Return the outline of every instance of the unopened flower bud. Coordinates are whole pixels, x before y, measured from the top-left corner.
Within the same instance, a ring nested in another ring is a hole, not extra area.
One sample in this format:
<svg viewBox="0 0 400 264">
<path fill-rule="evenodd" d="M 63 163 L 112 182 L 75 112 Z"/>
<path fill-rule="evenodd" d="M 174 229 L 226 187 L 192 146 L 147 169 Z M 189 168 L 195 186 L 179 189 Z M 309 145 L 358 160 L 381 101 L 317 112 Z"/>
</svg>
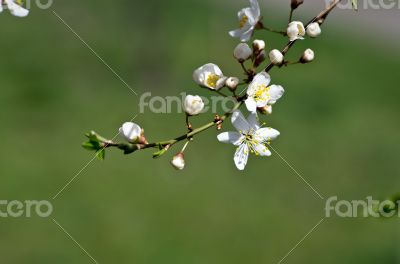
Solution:
<svg viewBox="0 0 400 264">
<path fill-rule="evenodd" d="M 269 57 L 269 58 L 272 64 L 275 65 L 280 65 L 282 64 L 284 60 L 284 56 L 283 55 L 279 50 L 275 49 L 271 51 L 270 50 Z"/>
<path fill-rule="evenodd" d="M 230 77 L 226 80 L 225 84 L 229 89 L 233 91 L 234 90 L 236 89 L 239 84 L 240 80 L 236 77 Z"/>
<path fill-rule="evenodd" d="M 172 166 L 176 169 L 179 170 L 183 170 L 185 166 L 184 154 L 181 152 L 179 153 L 173 157 L 172 161 L 171 162 Z"/>
<path fill-rule="evenodd" d="M 265 49 L 265 42 L 262 40 L 254 40 L 253 45 L 254 50 L 257 52 L 259 52 Z"/>
<path fill-rule="evenodd" d="M 138 143 L 145 144 L 146 142 L 144 135 L 144 130 L 140 128 L 141 127 L 136 124 L 131 122 L 125 122 L 120 129 L 120 133 L 122 134 L 125 139 L 131 143 Z"/>
<path fill-rule="evenodd" d="M 188 115 L 193 116 L 200 114 L 201 112 L 204 108 L 204 103 L 201 97 L 199 96 L 197 96 L 187 95 L 185 99 L 184 104 L 183 106 L 185 111 Z"/>
<path fill-rule="evenodd" d="M 314 38 L 318 37 L 321 33 L 322 32 L 320 27 L 319 23 L 315 22 L 311 24 L 307 27 L 307 28 L 306 32 L 308 36 Z"/>
<path fill-rule="evenodd" d="M 272 114 L 272 106 L 270 105 L 266 105 L 268 106 L 262 107 L 257 108 L 258 111 L 262 114 L 267 115 Z"/>
<path fill-rule="evenodd" d="M 239 43 L 241 44 L 238 44 L 234 51 L 234 56 L 239 62 L 243 62 L 247 60 L 251 57 L 253 53 L 251 49 L 248 45 L 249 44 L 243 43 Z"/>
<path fill-rule="evenodd" d="M 264 62 L 267 57 L 265 50 L 262 50 L 257 56 L 254 62 L 254 66 L 257 67 L 262 63 Z"/>
<path fill-rule="evenodd" d="M 304 3 L 304 0 L 292 0 L 291 3 L 291 7 L 293 10 L 298 8 L 298 7 Z"/>
<path fill-rule="evenodd" d="M 314 51 L 310 49 L 307 49 L 304 53 L 300 60 L 300 62 L 304 64 L 307 63 L 312 62 L 314 60 L 315 56 Z"/>
</svg>

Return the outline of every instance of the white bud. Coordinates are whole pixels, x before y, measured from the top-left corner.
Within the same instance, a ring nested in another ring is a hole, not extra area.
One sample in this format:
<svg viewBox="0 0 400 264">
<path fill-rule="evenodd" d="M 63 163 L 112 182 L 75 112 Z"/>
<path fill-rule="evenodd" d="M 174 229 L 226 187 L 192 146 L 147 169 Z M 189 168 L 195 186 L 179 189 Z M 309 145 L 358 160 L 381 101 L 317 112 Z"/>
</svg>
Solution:
<svg viewBox="0 0 400 264">
<path fill-rule="evenodd" d="M 313 61 L 315 57 L 314 51 L 310 49 L 307 49 L 304 53 L 301 59 L 300 58 L 301 63 L 308 63 Z"/>
<path fill-rule="evenodd" d="M 247 60 L 251 57 L 253 53 L 251 49 L 248 45 L 249 44 L 243 43 L 239 43 L 241 44 L 238 44 L 234 51 L 234 56 L 239 62 L 243 62 Z"/>
<path fill-rule="evenodd" d="M 172 166 L 176 169 L 179 170 L 183 170 L 185 166 L 184 154 L 181 152 L 179 153 L 173 157 L 172 161 L 171 162 Z"/>
<path fill-rule="evenodd" d="M 197 96 L 187 95 L 184 102 L 183 106 L 186 113 L 191 116 L 197 115 L 201 113 L 201 112 L 204 108 L 204 103 L 201 97 L 199 96 Z"/>
<path fill-rule="evenodd" d="M 267 105 L 264 107 L 257 108 L 257 110 L 259 110 L 262 114 L 267 115 L 273 114 L 272 113 L 272 107 L 271 105 Z"/>
<path fill-rule="evenodd" d="M 120 129 L 120 133 L 122 134 L 125 139 L 132 143 L 137 143 L 142 136 L 142 129 L 137 124 L 130 122 L 125 122 Z"/>
<path fill-rule="evenodd" d="M 284 57 L 283 55 L 279 50 L 275 49 L 271 51 L 270 50 L 269 57 L 269 58 L 272 64 L 275 65 L 281 65 L 283 63 Z"/>
<path fill-rule="evenodd" d="M 305 35 L 305 29 L 303 23 L 298 21 L 294 21 L 290 23 L 287 29 L 287 34 L 291 42 L 292 41 L 299 39 L 303 39 L 303 38 Z"/>
<path fill-rule="evenodd" d="M 225 85 L 232 90 L 235 90 L 239 84 L 240 81 L 239 78 L 235 77 L 230 77 L 226 80 Z"/>
<path fill-rule="evenodd" d="M 265 48 L 265 42 L 262 40 L 254 40 L 253 45 L 254 50 L 259 51 L 264 50 Z"/>
<path fill-rule="evenodd" d="M 308 36 L 314 38 L 318 37 L 321 33 L 322 32 L 320 27 L 319 23 L 315 22 L 313 23 L 308 26 L 306 31 Z"/>
</svg>

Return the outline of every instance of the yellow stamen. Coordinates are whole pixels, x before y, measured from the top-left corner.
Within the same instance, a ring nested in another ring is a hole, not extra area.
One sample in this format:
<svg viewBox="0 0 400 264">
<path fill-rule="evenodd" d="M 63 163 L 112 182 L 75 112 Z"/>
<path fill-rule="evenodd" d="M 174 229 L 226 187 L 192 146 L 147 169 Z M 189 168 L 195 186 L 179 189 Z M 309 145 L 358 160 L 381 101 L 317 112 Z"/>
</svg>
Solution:
<svg viewBox="0 0 400 264">
<path fill-rule="evenodd" d="M 220 78 L 218 75 L 212 73 L 208 75 L 206 82 L 209 87 L 215 88 L 217 87 L 217 83 Z"/>
<path fill-rule="evenodd" d="M 240 28 L 243 28 L 248 21 L 250 19 L 245 15 L 243 16 L 242 17 L 240 21 L 240 25 L 239 23 Z"/>
</svg>

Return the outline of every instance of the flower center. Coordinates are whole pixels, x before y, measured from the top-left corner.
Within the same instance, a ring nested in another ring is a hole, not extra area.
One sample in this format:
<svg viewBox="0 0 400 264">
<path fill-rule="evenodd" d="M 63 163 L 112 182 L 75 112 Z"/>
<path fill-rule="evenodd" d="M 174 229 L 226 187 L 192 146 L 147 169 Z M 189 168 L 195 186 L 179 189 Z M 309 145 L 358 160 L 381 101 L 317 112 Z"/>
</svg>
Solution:
<svg viewBox="0 0 400 264">
<path fill-rule="evenodd" d="M 255 131 L 252 128 L 250 131 L 246 133 L 242 133 L 244 137 L 243 138 L 241 144 L 246 144 L 251 153 L 253 153 L 257 156 L 261 154 L 260 153 L 257 149 L 256 147 L 260 145 L 262 145 L 264 149 L 262 150 L 265 151 L 268 149 L 264 143 L 259 141 L 259 139 L 258 138 L 254 136 Z"/>
<path fill-rule="evenodd" d="M 215 88 L 217 87 L 217 83 L 220 78 L 219 76 L 213 73 L 212 73 L 208 75 L 206 82 L 209 87 Z"/>
<path fill-rule="evenodd" d="M 242 17 L 239 24 L 240 28 L 243 28 L 248 21 L 250 19 L 245 15 L 243 16 Z"/>
<path fill-rule="evenodd" d="M 298 35 L 302 35 L 303 33 L 303 29 L 301 25 L 299 23 L 297 26 L 299 32 Z"/>
<path fill-rule="evenodd" d="M 256 90 L 253 97 L 254 97 L 255 101 L 268 101 L 270 98 L 269 92 L 270 88 L 263 84 L 264 85 L 259 85 Z"/>
</svg>

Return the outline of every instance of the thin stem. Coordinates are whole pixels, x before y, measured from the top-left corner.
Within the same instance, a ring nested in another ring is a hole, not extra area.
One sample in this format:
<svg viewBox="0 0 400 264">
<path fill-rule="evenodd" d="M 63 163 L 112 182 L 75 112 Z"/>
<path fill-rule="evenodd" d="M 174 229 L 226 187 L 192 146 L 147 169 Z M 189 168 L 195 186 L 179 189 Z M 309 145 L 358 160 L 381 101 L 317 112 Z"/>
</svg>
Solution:
<svg viewBox="0 0 400 264">
<path fill-rule="evenodd" d="M 332 4 L 322 11 L 315 17 L 308 22 L 305 26 L 306 29 L 311 23 L 317 22 L 321 24 L 322 25 L 324 21 L 330 13 L 342 0 L 336 0 L 332 2 Z M 281 51 L 283 55 L 286 55 L 290 49 L 296 42 L 298 40 L 293 40 L 295 41 L 289 41 L 287 45 Z M 271 63 L 264 69 L 265 72 L 269 72 L 275 65 Z"/>
<path fill-rule="evenodd" d="M 188 140 L 183 147 L 181 151 L 181 153 L 183 153 L 187 147 L 190 142 L 189 140 Z"/>
<path fill-rule="evenodd" d="M 294 10 L 295 9 L 291 9 L 289 17 L 289 23 L 293 22 L 292 21 Z"/>
<path fill-rule="evenodd" d="M 262 29 L 270 32 L 279 34 L 285 36 L 287 35 L 287 33 L 283 31 L 275 30 L 269 27 L 267 27 L 263 25 L 261 28 Z"/>
</svg>

